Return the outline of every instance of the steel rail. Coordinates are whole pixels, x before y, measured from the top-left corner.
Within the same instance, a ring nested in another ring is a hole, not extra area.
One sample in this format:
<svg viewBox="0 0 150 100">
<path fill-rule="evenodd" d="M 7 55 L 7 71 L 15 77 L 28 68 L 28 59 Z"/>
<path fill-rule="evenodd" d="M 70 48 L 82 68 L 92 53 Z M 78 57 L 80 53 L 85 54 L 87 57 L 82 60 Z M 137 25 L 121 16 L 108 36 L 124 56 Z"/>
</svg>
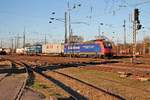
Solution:
<svg viewBox="0 0 150 100">
<path fill-rule="evenodd" d="M 105 93 L 109 95 L 117 98 L 121 100 L 125 100 L 126 99 L 121 96 L 106 90 L 93 85 L 84 81 L 78 79 L 74 77 L 67 75 L 67 74 L 56 71 L 52 71 L 56 73 L 64 76 L 77 81 L 88 86 L 100 91 Z"/>
<path fill-rule="evenodd" d="M 20 100 L 23 93 L 24 88 L 25 89 L 28 78 L 29 73 L 27 67 L 22 65 L 24 64 L 20 63 L 22 62 L 17 62 L 13 60 L 9 59 L 1 58 L 9 61 L 12 63 L 17 64 L 23 66 L 25 69 L 26 74 L 27 72 L 26 77 L 23 81 L 23 83 L 20 88 L 17 94 L 13 97 L 14 99 L 15 100 Z M 4 77 L 7 76 L 6 74 Z M 9 73 L 8 72 L 8 74 L 9 74 Z"/>
</svg>

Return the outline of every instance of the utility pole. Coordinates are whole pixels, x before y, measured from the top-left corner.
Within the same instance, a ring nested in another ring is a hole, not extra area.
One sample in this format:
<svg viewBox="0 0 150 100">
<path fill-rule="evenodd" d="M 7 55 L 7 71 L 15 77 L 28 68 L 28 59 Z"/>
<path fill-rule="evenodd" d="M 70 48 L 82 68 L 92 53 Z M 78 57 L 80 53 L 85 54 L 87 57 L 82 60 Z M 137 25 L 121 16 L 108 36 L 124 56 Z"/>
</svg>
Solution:
<svg viewBox="0 0 150 100">
<path fill-rule="evenodd" d="M 67 40 L 67 12 L 65 12 L 65 43 L 69 42 Z"/>
<path fill-rule="evenodd" d="M 126 20 L 124 20 L 123 29 L 124 27 L 124 50 L 126 50 Z"/>
<path fill-rule="evenodd" d="M 18 33 L 16 37 L 15 35 L 15 49 L 17 49 L 19 47 L 20 39 L 21 38 Z"/>
<path fill-rule="evenodd" d="M 3 41 L 1 39 L 1 48 L 3 48 Z"/>
<path fill-rule="evenodd" d="M 13 38 L 11 39 L 12 45 L 12 51 L 14 47 L 13 44 L 14 39 Z"/>
<path fill-rule="evenodd" d="M 71 12 L 69 0 L 68 1 L 68 13 L 69 21 L 68 19 L 69 27 L 69 41 L 70 43 L 71 33 L 71 19 L 70 10 Z"/>
<path fill-rule="evenodd" d="M 70 2 L 69 1 L 71 0 L 68 0 L 67 4 L 67 8 L 68 18 L 68 26 L 69 34 L 69 38 L 68 42 L 70 42 L 70 38 L 74 35 L 72 34 L 71 33 L 72 28 L 71 25 L 71 11 L 77 7 L 77 6 L 80 7 L 82 5 L 80 4 L 75 5 L 72 7 L 70 7 Z"/>
<path fill-rule="evenodd" d="M 19 34 L 17 34 L 17 49 L 19 46 Z"/>
<path fill-rule="evenodd" d="M 25 28 L 24 26 L 23 38 L 23 48 L 25 48 L 25 35 L 26 33 Z"/>
<path fill-rule="evenodd" d="M 145 55 L 146 45 L 145 40 L 143 40 L 143 55 Z"/>
<path fill-rule="evenodd" d="M 133 58 L 132 62 L 133 64 L 136 58 L 136 21 L 134 19 L 133 24 Z"/>
<path fill-rule="evenodd" d="M 46 45 L 47 41 L 46 34 L 45 35 L 45 41 L 44 41 Z"/>
<path fill-rule="evenodd" d="M 116 56 L 118 56 L 119 52 L 119 47 L 118 43 L 119 37 L 117 35 L 117 42 L 116 40 L 117 44 L 116 51 Z"/>
<path fill-rule="evenodd" d="M 102 31 L 102 34 L 101 33 L 101 27 L 103 24 L 104 23 L 100 23 L 100 25 L 98 27 L 98 36 L 100 39 L 100 35 L 104 36 L 102 35 L 104 35 Z"/>
<path fill-rule="evenodd" d="M 11 53 L 15 52 L 14 51 L 13 49 L 14 47 L 13 43 L 14 39 L 12 37 L 11 41 L 12 45 L 12 49 Z"/>
<path fill-rule="evenodd" d="M 15 46 L 14 50 L 16 50 L 17 46 L 17 37 L 15 35 Z"/>
<path fill-rule="evenodd" d="M 145 55 L 146 47 L 145 35 L 145 31 L 143 31 L 144 36 L 143 41 L 142 45 L 143 43 L 143 49 L 142 54 Z"/>
<path fill-rule="evenodd" d="M 100 26 L 98 26 L 98 36 L 100 39 Z"/>
</svg>

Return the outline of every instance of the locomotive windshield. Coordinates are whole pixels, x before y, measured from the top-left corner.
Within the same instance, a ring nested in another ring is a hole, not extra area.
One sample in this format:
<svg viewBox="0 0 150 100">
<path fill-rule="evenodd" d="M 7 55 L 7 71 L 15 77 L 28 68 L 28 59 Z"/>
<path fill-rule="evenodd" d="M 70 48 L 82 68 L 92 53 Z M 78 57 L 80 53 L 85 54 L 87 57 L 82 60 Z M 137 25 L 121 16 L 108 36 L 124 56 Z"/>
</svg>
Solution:
<svg viewBox="0 0 150 100">
<path fill-rule="evenodd" d="M 112 48 L 112 46 L 111 42 L 104 42 L 104 47 L 107 48 Z"/>
</svg>

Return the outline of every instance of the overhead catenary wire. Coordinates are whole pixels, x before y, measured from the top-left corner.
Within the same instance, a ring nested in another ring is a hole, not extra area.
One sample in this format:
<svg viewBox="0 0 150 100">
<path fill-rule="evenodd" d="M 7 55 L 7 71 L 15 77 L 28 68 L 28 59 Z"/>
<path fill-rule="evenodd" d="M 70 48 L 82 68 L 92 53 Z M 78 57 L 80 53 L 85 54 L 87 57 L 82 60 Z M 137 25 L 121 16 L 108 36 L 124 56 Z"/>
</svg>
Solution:
<svg viewBox="0 0 150 100">
<path fill-rule="evenodd" d="M 139 6 L 145 4 L 150 3 L 150 0 L 142 2 L 141 2 L 134 5 L 132 6 Z"/>
</svg>

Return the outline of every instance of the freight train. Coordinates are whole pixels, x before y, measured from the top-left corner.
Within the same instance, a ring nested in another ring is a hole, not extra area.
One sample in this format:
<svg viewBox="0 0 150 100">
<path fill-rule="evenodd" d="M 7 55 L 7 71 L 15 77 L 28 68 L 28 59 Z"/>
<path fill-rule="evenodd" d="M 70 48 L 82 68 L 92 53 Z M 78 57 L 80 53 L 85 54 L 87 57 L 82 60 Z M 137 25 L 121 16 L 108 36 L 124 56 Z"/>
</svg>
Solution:
<svg viewBox="0 0 150 100">
<path fill-rule="evenodd" d="M 112 57 L 113 55 L 112 46 L 111 42 L 99 39 L 98 40 L 94 40 L 82 43 L 75 43 L 65 44 L 64 47 L 64 55 L 65 55 L 69 56 L 67 55 L 80 57 L 82 56 L 89 57 L 93 56 L 91 57 L 95 56 L 93 57 Z"/>
<path fill-rule="evenodd" d="M 30 55 L 34 54 L 39 55 L 53 55 L 66 56 L 83 57 L 112 57 L 113 55 L 112 46 L 111 42 L 107 41 L 103 39 L 96 39 L 98 40 L 93 40 L 80 43 L 72 43 L 58 44 L 54 43 L 41 45 L 34 45 L 29 47 L 25 47 L 25 50 L 22 51 L 25 51 L 25 54 L 30 54 Z M 18 53 L 20 53 L 19 51 Z"/>
</svg>

